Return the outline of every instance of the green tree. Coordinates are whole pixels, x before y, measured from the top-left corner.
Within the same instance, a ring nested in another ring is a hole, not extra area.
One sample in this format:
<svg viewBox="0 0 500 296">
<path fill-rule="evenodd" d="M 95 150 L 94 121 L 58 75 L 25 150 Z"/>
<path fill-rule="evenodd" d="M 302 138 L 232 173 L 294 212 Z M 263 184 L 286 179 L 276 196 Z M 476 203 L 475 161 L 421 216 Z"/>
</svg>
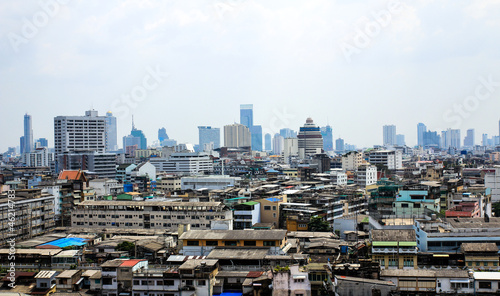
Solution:
<svg viewBox="0 0 500 296">
<path fill-rule="evenodd" d="M 331 231 L 332 228 L 330 226 L 322 217 L 318 216 L 312 216 L 308 224 L 308 230 L 310 231 L 327 232 Z"/>
<path fill-rule="evenodd" d="M 131 242 L 125 241 L 123 242 L 118 244 L 116 248 L 117 251 L 128 251 L 131 256 L 135 256 L 135 244 Z"/>
</svg>

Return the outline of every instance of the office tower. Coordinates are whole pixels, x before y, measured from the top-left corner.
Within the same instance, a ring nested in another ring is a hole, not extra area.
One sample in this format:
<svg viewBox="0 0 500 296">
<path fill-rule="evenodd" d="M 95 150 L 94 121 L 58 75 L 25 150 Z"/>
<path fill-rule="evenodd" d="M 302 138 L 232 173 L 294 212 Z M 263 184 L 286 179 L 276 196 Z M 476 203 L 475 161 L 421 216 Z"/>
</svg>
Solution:
<svg viewBox="0 0 500 296">
<path fill-rule="evenodd" d="M 20 147 L 19 145 L 20 149 L 19 150 L 21 154 L 22 155 L 24 151 L 25 139 L 24 141 L 25 137 L 23 136 L 21 136 L 20 139 Z"/>
<path fill-rule="evenodd" d="M 22 139 L 23 141 L 21 148 L 21 154 L 31 152 L 33 149 L 33 136 L 32 123 L 32 119 L 31 115 L 25 114 L 24 117 L 24 134 Z"/>
<path fill-rule="evenodd" d="M 98 116 L 98 112 L 94 110 L 85 111 L 85 116 L 58 116 L 54 118 L 54 143 L 56 158 L 61 153 L 69 151 L 82 150 L 90 150 L 98 152 L 105 152 L 106 148 L 106 118 L 103 116 Z"/>
<path fill-rule="evenodd" d="M 206 151 L 205 149 L 205 145 L 212 143 L 213 145 L 213 149 L 211 150 L 215 149 L 220 148 L 220 128 L 213 128 L 210 126 L 198 126 L 199 134 L 199 146 L 200 151 Z"/>
<path fill-rule="evenodd" d="M 392 146 L 396 145 L 396 126 L 394 125 L 384 125 L 383 128 L 383 145 L 386 146 Z"/>
<path fill-rule="evenodd" d="M 441 138 L 436 131 L 425 131 L 423 134 L 423 147 L 428 148 L 437 148 L 441 147 Z"/>
<path fill-rule="evenodd" d="M 406 145 L 405 140 L 405 136 L 402 134 L 397 134 L 396 137 L 396 142 L 397 146 L 404 146 Z"/>
<path fill-rule="evenodd" d="M 473 147 L 475 144 L 475 130 L 473 129 L 468 129 L 467 132 L 466 137 L 464 139 L 464 146 L 467 147 Z"/>
<path fill-rule="evenodd" d="M 272 149 L 272 138 L 271 134 L 267 133 L 265 135 L 265 151 L 271 151 Z"/>
<path fill-rule="evenodd" d="M 284 129 L 280 129 L 280 134 L 284 139 L 289 138 L 295 138 L 297 137 L 297 133 L 293 130 L 288 128 L 282 128 Z"/>
<path fill-rule="evenodd" d="M 488 134 L 482 134 L 482 146 L 486 146 L 484 147 L 488 146 L 489 143 L 488 138 Z"/>
<path fill-rule="evenodd" d="M 298 136 L 299 157 L 303 159 L 312 155 L 317 154 L 322 152 L 323 144 L 323 139 L 321 133 L 320 128 L 316 126 L 311 118 L 307 118 L 306 122 L 304 126 L 300 128 Z"/>
<path fill-rule="evenodd" d="M 233 124 L 224 126 L 224 146 L 232 148 L 243 147 L 251 147 L 251 136 L 249 128 L 244 125 L 240 124 Z"/>
<path fill-rule="evenodd" d="M 34 146 L 35 150 L 37 148 L 48 147 L 48 140 L 45 138 L 40 138 L 35 141 L 35 148 Z"/>
<path fill-rule="evenodd" d="M 253 125 L 253 104 L 241 104 L 240 107 L 240 123 L 248 128 L 251 128 Z"/>
<path fill-rule="evenodd" d="M 250 126 L 251 138 L 251 149 L 255 151 L 262 151 L 262 127 L 259 125 L 255 125 L 251 127 Z"/>
<path fill-rule="evenodd" d="M 336 143 L 336 147 L 335 149 L 337 153 L 343 153 L 345 150 L 344 139 L 340 138 L 339 138 L 334 142 Z"/>
<path fill-rule="evenodd" d="M 127 146 L 132 146 L 137 145 L 137 149 L 143 149 L 141 150 L 147 149 L 147 139 L 144 134 L 142 130 L 140 130 L 136 129 L 133 119 L 132 120 L 132 127 L 131 134 L 127 136 L 123 137 L 123 147 L 125 151 Z"/>
<path fill-rule="evenodd" d="M 106 126 L 107 138 L 106 151 L 114 151 L 118 150 L 117 139 L 117 121 L 116 116 L 115 118 L 110 110 L 106 114 Z"/>
<path fill-rule="evenodd" d="M 329 125 L 326 126 L 321 128 L 321 132 L 323 139 L 323 150 L 326 151 L 333 151 L 333 136 L 332 127 Z"/>
<path fill-rule="evenodd" d="M 422 123 L 418 123 L 417 128 L 417 146 L 424 146 L 424 142 L 423 138 L 424 132 L 428 131 L 427 130 L 426 125 Z"/>
<path fill-rule="evenodd" d="M 158 130 L 158 139 L 160 143 L 161 144 L 164 140 L 169 139 L 167 132 L 166 134 L 166 129 L 163 127 Z"/>
<path fill-rule="evenodd" d="M 280 134 L 276 133 L 273 138 L 273 154 L 277 155 L 281 155 L 282 151 L 283 153 L 284 143 L 284 139 Z"/>
<path fill-rule="evenodd" d="M 458 129 L 447 129 L 446 131 L 442 131 L 441 141 L 442 145 L 442 148 L 446 149 L 451 148 L 449 147 L 458 149 L 461 147 L 461 143 L 460 130 Z"/>
</svg>

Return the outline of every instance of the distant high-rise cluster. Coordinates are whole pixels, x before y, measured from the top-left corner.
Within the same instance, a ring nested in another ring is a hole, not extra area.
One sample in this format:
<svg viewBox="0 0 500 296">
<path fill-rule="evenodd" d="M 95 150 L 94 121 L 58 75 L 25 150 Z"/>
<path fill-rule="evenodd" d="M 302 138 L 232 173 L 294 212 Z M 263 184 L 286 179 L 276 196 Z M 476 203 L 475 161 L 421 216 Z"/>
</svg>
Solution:
<svg viewBox="0 0 500 296">
<path fill-rule="evenodd" d="M 262 126 L 258 125 L 254 125 L 253 120 L 253 104 L 240 104 L 240 123 L 248 128 L 250 132 L 251 136 L 251 149 L 257 151 L 263 151 L 262 140 Z"/>
<path fill-rule="evenodd" d="M 235 124 L 228 125 L 224 126 L 224 146 L 232 148 L 249 147 L 251 146 L 251 137 L 250 130 L 244 125 L 235 123 Z"/>
<path fill-rule="evenodd" d="M 106 114 L 106 136 L 107 138 L 106 151 L 116 151 L 118 150 L 117 139 L 117 121 L 116 116 L 115 118 L 110 110 Z"/>
<path fill-rule="evenodd" d="M 331 126 L 329 125 L 326 126 L 321 128 L 321 132 L 323 139 L 323 149 L 325 152 L 328 151 L 333 151 L 333 130 Z"/>
<path fill-rule="evenodd" d="M 207 149 L 208 145 L 213 149 L 221 148 L 220 147 L 220 129 L 209 126 L 198 126 L 199 134 L 199 146 L 201 151 L 208 151 L 212 149 Z"/>
<path fill-rule="evenodd" d="M 396 126 L 394 125 L 384 125 L 383 128 L 383 145 L 386 146 L 393 146 L 397 144 L 396 133 Z"/>
<path fill-rule="evenodd" d="M 31 115 L 25 114 L 24 119 L 24 134 L 21 138 L 20 143 L 20 150 L 21 154 L 28 153 L 32 151 L 33 149 L 33 136 L 32 123 L 32 119 Z"/>
</svg>

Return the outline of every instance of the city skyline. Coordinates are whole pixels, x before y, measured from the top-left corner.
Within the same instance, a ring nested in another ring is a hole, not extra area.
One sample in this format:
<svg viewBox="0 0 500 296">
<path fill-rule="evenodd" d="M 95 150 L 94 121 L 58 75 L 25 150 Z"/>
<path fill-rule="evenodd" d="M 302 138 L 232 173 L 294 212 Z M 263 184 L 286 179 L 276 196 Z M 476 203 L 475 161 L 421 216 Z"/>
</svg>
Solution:
<svg viewBox="0 0 500 296">
<path fill-rule="evenodd" d="M 4 78 L 0 83 L 3 107 L 0 111 L 0 125 L 13 127 L 2 134 L 1 151 L 18 144 L 23 131 L 21 116 L 26 113 L 32 115 L 34 136 L 48 138 L 53 147 L 53 118 L 60 115 L 74 116 L 93 108 L 101 114 L 111 111 L 118 121 L 118 139 L 128 134 L 132 114 L 148 138 L 155 139 L 159 127 L 166 127 L 171 138 L 181 142 L 197 143 L 197 125 L 220 127 L 238 121 L 238 104 L 251 103 L 254 107 L 254 121 L 262 126 L 262 133 L 273 135 L 286 126 L 297 131 L 307 117 L 312 117 L 319 126 L 332 125 L 334 139 L 340 137 L 360 147 L 370 147 L 381 142 L 383 125 L 390 121 L 406 139 L 408 146 L 416 145 L 415 125 L 422 121 L 432 132 L 459 128 L 463 136 L 470 127 L 476 130 L 476 144 L 481 134 L 498 135 L 498 121 L 500 68 L 499 45 L 495 37 L 500 28 L 497 18 L 500 4 L 490 1 L 448 1 L 437 3 L 427 1 L 401 4 L 401 9 L 390 12 L 386 0 L 367 3 L 338 3 L 327 1 L 309 1 L 304 3 L 249 1 L 231 2 L 227 11 L 205 2 L 186 3 L 151 1 L 146 4 L 112 1 L 104 3 L 89 1 L 60 4 L 56 13 L 51 13 L 46 24 L 37 28 L 35 35 L 26 36 L 22 31 L 38 12 L 45 12 L 38 2 L 6 2 L 0 4 L 0 74 Z M 355 43 L 367 23 L 381 27 L 362 46 Z M 389 12 L 387 24 L 380 25 L 380 12 Z"/>
</svg>

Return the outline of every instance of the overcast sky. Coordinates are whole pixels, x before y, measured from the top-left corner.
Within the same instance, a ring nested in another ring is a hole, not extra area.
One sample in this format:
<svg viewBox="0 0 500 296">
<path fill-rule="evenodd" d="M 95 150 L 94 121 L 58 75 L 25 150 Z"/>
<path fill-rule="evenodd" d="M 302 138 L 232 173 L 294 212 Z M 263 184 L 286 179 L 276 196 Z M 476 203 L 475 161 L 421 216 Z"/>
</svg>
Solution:
<svg viewBox="0 0 500 296">
<path fill-rule="evenodd" d="M 297 130 L 309 116 L 320 126 L 331 124 L 335 138 L 342 137 L 348 143 L 364 147 L 382 143 L 382 125 L 395 123 L 398 134 L 404 134 L 408 145 L 416 145 L 416 124 L 423 121 L 430 130 L 443 130 L 449 127 L 461 128 L 463 138 L 468 128 L 476 128 L 476 143 L 480 144 L 480 134 L 498 135 L 500 94 L 500 0 L 463 1 L 459 0 L 387 1 L 264 1 L 242 0 L 200 1 L 78 1 L 74 0 L 9 1 L 0 1 L 0 121 L 1 131 L 0 152 L 18 144 L 23 132 L 23 116 L 26 112 L 33 117 L 34 138 L 46 137 L 53 147 L 53 117 L 61 115 L 84 115 L 84 111 L 94 107 L 102 115 L 111 110 L 118 118 L 118 144 L 130 132 L 132 113 L 137 128 L 144 130 L 149 142 L 157 139 L 157 128 L 165 127 L 169 136 L 181 143 L 198 143 L 198 125 L 219 127 L 239 121 L 239 104 L 254 104 L 254 123 L 263 125 L 264 132 L 275 133 L 285 126 Z M 50 3 L 44 9 L 39 3 Z"/>
</svg>

